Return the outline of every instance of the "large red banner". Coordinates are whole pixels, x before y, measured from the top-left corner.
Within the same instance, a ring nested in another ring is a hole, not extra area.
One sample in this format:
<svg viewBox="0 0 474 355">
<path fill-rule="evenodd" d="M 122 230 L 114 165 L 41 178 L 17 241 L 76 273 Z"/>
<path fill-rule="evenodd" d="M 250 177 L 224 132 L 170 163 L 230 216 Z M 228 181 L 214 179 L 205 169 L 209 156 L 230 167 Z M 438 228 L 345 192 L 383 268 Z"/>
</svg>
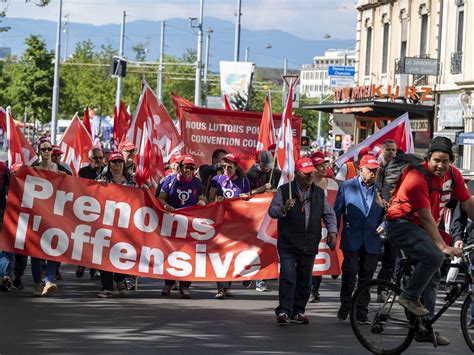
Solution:
<svg viewBox="0 0 474 355">
<path fill-rule="evenodd" d="M 181 106 L 180 109 L 181 116 L 179 117 L 181 134 L 185 147 L 185 153 L 192 155 L 198 165 L 207 164 L 211 164 L 211 157 L 214 150 L 221 148 L 225 149 L 229 153 L 239 155 L 242 163 L 242 168 L 249 169 L 255 161 L 255 157 L 262 114 L 261 112 L 248 112 L 201 108 L 195 106 L 191 107 Z M 295 160 L 299 158 L 301 130 L 301 117 L 293 117 L 292 123 Z M 275 126 L 280 128 L 281 122 L 281 115 L 273 115 Z"/>
<path fill-rule="evenodd" d="M 57 174 L 24 166 L 11 181 L 3 230 L 0 240 L 0 249 L 41 258 L 86 266 L 104 270 L 156 278 L 201 281 L 268 279 L 278 278 L 278 257 L 274 243 L 257 237 L 258 232 L 272 198 L 272 193 L 255 196 L 248 201 L 239 200 L 226 200 L 222 203 L 213 203 L 205 207 L 190 207 L 175 213 L 166 212 L 151 194 L 140 189 L 104 183 Z M 336 252 L 330 252 L 323 238 L 315 263 L 316 274 L 340 274 L 340 269 Z"/>
</svg>

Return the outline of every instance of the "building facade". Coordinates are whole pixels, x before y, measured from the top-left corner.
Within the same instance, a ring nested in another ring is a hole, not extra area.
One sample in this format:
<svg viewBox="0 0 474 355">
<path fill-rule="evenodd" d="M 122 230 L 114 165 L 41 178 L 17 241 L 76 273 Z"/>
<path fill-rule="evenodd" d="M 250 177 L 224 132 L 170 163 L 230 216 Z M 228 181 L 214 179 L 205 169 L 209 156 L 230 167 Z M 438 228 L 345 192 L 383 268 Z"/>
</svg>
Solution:
<svg viewBox="0 0 474 355">
<path fill-rule="evenodd" d="M 314 56 L 312 64 L 306 64 L 302 66 L 300 77 L 300 94 L 310 98 L 320 98 L 332 94 L 333 89 L 331 85 L 330 77 L 328 75 L 328 66 L 354 66 L 355 60 L 355 49 L 330 49 L 325 52 L 324 56 Z"/>
</svg>

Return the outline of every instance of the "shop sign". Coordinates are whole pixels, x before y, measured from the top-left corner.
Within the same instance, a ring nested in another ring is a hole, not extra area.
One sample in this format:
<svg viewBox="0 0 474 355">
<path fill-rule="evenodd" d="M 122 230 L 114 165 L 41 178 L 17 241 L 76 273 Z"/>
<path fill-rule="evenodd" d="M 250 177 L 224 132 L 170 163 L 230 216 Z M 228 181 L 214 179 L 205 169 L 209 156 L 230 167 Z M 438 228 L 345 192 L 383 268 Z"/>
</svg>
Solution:
<svg viewBox="0 0 474 355">
<path fill-rule="evenodd" d="M 429 123 L 427 119 L 410 119 L 411 128 L 412 132 L 425 132 L 429 131 Z"/>
<path fill-rule="evenodd" d="M 348 101 L 367 100 L 378 98 L 398 99 L 402 98 L 423 101 L 431 101 L 433 100 L 431 87 L 426 87 L 406 86 L 403 91 L 398 85 L 393 86 L 391 85 L 375 85 L 371 85 L 350 87 L 334 90 L 334 102 Z"/>
<path fill-rule="evenodd" d="M 443 127 L 464 127 L 464 118 L 463 109 L 459 97 L 460 96 L 457 92 L 456 94 L 448 94 L 440 95 L 439 121 L 439 124 Z"/>
</svg>

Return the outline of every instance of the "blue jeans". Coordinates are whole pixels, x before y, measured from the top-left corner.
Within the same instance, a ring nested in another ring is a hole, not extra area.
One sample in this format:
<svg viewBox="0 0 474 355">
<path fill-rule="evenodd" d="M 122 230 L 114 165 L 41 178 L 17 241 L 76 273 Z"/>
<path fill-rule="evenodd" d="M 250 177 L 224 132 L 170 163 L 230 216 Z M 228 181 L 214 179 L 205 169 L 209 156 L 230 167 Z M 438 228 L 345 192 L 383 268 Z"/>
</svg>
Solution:
<svg viewBox="0 0 474 355">
<path fill-rule="evenodd" d="M 45 282 L 49 282 L 53 283 L 55 281 L 56 277 L 56 272 L 58 268 L 59 264 L 59 262 L 47 260 L 46 263 L 46 269 Z M 40 283 L 41 281 L 41 265 L 42 259 L 38 259 L 33 257 L 31 257 L 31 266 L 33 279 L 35 283 Z"/>
<path fill-rule="evenodd" d="M 279 305 L 275 310 L 275 314 L 285 313 L 290 316 L 294 316 L 301 313 L 304 314 L 306 305 L 310 296 L 311 288 L 311 277 L 316 254 L 305 254 L 293 253 L 282 250 L 278 250 L 280 264 L 279 287 Z"/>
<path fill-rule="evenodd" d="M 15 254 L 13 253 L 8 252 L 4 251 L 0 251 L 0 265 L 1 263 L 0 270 L 0 276 L 9 276 L 11 279 L 13 276 L 15 264 Z"/>
<path fill-rule="evenodd" d="M 407 286 L 402 292 L 403 297 L 413 300 L 420 299 L 429 312 L 428 318 L 434 317 L 437 290 L 440 280 L 440 267 L 442 266 L 444 258 L 442 253 L 427 234 L 424 229 L 414 223 L 403 219 L 390 221 L 386 225 L 389 242 L 394 246 L 403 250 L 408 256 L 417 262 L 416 266 L 410 278 Z"/>
</svg>

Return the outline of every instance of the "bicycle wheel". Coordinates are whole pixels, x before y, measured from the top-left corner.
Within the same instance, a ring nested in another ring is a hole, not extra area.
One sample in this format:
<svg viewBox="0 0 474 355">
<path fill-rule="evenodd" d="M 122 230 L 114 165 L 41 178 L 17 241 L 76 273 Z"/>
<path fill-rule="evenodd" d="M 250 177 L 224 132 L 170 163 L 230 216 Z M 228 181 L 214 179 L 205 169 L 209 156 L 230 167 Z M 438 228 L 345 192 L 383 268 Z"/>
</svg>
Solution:
<svg viewBox="0 0 474 355">
<path fill-rule="evenodd" d="M 413 339 L 415 331 L 414 322 L 414 318 L 409 316 L 403 307 L 396 302 L 402 290 L 391 282 L 377 279 L 366 282 L 357 289 L 353 296 L 350 314 L 351 326 L 354 333 L 359 341 L 366 349 L 375 354 L 399 354 L 405 350 L 409 346 Z M 381 290 L 386 296 L 386 301 L 383 303 L 377 303 L 377 290 Z"/>
<path fill-rule="evenodd" d="M 461 327 L 464 338 L 470 350 L 474 352 L 474 328 L 471 324 L 471 322 L 474 322 L 474 310 L 470 309 L 474 306 L 471 294 L 469 294 L 464 301 L 461 311 Z"/>
</svg>

